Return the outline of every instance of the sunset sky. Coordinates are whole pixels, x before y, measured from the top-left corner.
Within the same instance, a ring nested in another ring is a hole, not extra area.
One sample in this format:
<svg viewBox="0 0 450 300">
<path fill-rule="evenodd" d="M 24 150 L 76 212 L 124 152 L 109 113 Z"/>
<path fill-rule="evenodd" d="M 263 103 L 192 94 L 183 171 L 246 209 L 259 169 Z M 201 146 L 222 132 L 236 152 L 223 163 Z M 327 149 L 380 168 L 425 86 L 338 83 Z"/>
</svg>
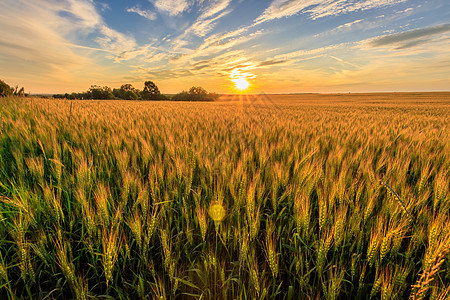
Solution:
<svg viewBox="0 0 450 300">
<path fill-rule="evenodd" d="M 216 0 L 114 0 L 110 1 L 72 0 L 0 0 L 0 78 L 9 84 L 24 86 L 28 92 L 39 93 L 81 92 L 89 89 L 91 84 L 119 87 L 124 83 L 130 83 L 141 90 L 145 80 L 153 80 L 163 93 L 174 93 L 199 85 L 210 91 L 221 93 L 234 93 L 236 83 L 247 81 L 250 85 L 248 92 L 260 93 L 398 91 L 450 90 L 450 0 L 418 0 Z"/>
</svg>

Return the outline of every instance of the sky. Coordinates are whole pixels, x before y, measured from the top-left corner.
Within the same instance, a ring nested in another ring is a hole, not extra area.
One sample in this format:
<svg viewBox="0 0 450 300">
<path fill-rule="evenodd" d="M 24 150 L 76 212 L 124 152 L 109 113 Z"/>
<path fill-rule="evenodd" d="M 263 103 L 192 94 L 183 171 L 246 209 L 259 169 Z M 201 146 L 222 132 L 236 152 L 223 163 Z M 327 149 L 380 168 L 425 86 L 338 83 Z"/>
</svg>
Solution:
<svg viewBox="0 0 450 300">
<path fill-rule="evenodd" d="M 126 82 L 142 90 L 145 81 L 150 80 L 156 83 L 162 93 L 176 93 L 194 86 L 201 86 L 207 90 L 219 93 L 247 92 L 253 93 L 356 92 L 398 91 L 450 91 L 450 0 L 442 0 L 199 0 L 0 0 L 0 78 L 9 84 L 23 86 L 30 93 L 58 93 L 87 91 L 92 84 L 117 88 Z"/>
</svg>

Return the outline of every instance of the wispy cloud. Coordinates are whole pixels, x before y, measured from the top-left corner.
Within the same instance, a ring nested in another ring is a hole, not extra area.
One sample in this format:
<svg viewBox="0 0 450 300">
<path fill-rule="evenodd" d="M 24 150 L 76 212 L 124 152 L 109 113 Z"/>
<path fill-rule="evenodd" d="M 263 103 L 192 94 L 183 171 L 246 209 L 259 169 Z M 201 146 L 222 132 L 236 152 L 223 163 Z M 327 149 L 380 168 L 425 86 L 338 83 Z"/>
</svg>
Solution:
<svg viewBox="0 0 450 300">
<path fill-rule="evenodd" d="M 40 89 L 53 90 L 58 89 L 58 85 L 65 85 L 72 80 L 82 82 L 81 78 L 91 78 L 92 74 L 97 74 L 96 70 L 101 71 L 102 67 L 95 68 L 93 61 L 80 51 L 95 51 L 97 50 L 78 47 L 65 37 L 78 28 L 80 32 L 98 23 L 98 17 L 88 11 L 83 15 L 80 10 L 90 7 L 87 2 L 80 3 L 52 1 L 42 1 L 36 0 L 32 4 L 28 1 L 16 0 L 7 0 L 0 3 L 0 27 L 2 31 L 0 38 L 0 75 L 5 80 L 18 83 L 36 91 Z M 64 18 L 58 14 L 62 11 L 70 15 L 70 19 Z M 85 71 L 90 71 L 90 75 L 83 74 L 80 78 L 79 75 Z"/>
<path fill-rule="evenodd" d="M 421 29 L 418 29 L 404 32 L 387 35 L 380 37 L 375 38 L 370 41 L 369 44 L 372 47 L 378 47 L 392 45 L 394 44 L 397 45 L 397 49 L 404 49 L 419 45 L 430 40 L 425 38 L 444 33 L 450 31 L 450 24 L 443 24 L 435 26 Z M 400 45 L 398 44 L 405 42 L 407 42 Z"/>
<path fill-rule="evenodd" d="M 335 16 L 357 11 L 361 11 L 376 8 L 389 6 L 404 2 L 407 0 L 342 0 L 338 1 L 330 0 L 274 0 L 260 16 L 255 20 L 255 24 L 259 24 L 265 22 L 273 20 L 292 16 L 301 13 L 308 13 L 311 19 L 316 19 L 329 16 Z"/>
<path fill-rule="evenodd" d="M 119 54 L 115 54 L 113 57 L 114 62 L 119 63 L 124 61 L 128 61 L 137 57 L 142 56 L 145 60 L 153 55 L 157 50 L 157 48 L 152 46 L 151 44 L 143 46 L 134 48 L 133 50 L 126 50 L 122 52 Z M 130 48 L 132 48 L 131 45 Z"/>
<path fill-rule="evenodd" d="M 96 78 L 107 78 L 111 75 L 103 74 L 105 68 L 96 62 L 96 58 L 105 57 L 117 62 L 128 57 L 120 57 L 128 51 L 135 50 L 137 46 L 134 38 L 120 33 L 107 26 L 92 0 L 68 0 L 64 1 L 48 0 L 36 0 L 32 2 L 23 0 L 5 0 L 0 2 L 0 27 L 2 31 L 0 38 L 0 59 L 3 70 L 9 74 L 0 71 L 0 77 L 11 78 L 24 85 L 29 81 L 42 82 L 42 87 L 49 86 L 47 90 L 54 90 L 58 88 L 56 82 L 63 84 L 68 82 L 85 83 Z M 92 35 L 96 37 L 91 43 L 86 45 L 82 41 Z"/>
<path fill-rule="evenodd" d="M 159 52 L 159 53 L 148 55 L 147 56 L 144 60 L 144 61 L 148 63 L 161 62 L 161 61 L 169 59 L 170 55 L 169 53 L 165 52 Z"/>
<path fill-rule="evenodd" d="M 102 11 L 110 10 L 112 8 L 108 5 L 110 4 L 99 2 L 98 4 L 101 8 Z"/>
<path fill-rule="evenodd" d="M 264 30 L 259 30 L 255 32 L 248 34 L 244 36 L 239 36 L 243 31 L 243 29 L 238 29 L 238 30 L 230 32 L 223 34 L 217 34 L 211 35 L 205 39 L 203 43 L 195 50 L 188 54 L 180 55 L 172 58 L 171 61 L 175 63 L 180 63 L 182 64 L 188 62 L 197 58 L 212 55 L 216 55 L 223 51 L 225 51 L 249 41 L 262 34 Z"/>
<path fill-rule="evenodd" d="M 156 13 L 149 10 L 144 10 L 138 5 L 132 7 L 127 9 L 126 11 L 131 13 L 135 13 L 141 16 L 150 20 L 156 20 L 157 18 L 157 17 Z"/>
<path fill-rule="evenodd" d="M 279 65 L 284 63 L 288 61 L 286 60 L 277 60 L 271 59 L 273 60 L 269 60 L 263 61 L 259 63 L 258 62 L 258 67 L 263 67 L 268 66 Z"/>
<path fill-rule="evenodd" d="M 416 40 L 409 42 L 405 43 L 394 48 L 394 50 L 402 50 L 411 48 L 431 42 L 431 40 L 429 39 L 419 39 L 421 40 Z"/>
<path fill-rule="evenodd" d="M 189 8 L 192 4 L 192 2 L 191 1 L 183 0 L 154 0 L 152 1 L 155 7 L 160 11 L 166 13 L 171 16 L 175 16 L 180 14 L 189 9 Z"/>
<path fill-rule="evenodd" d="M 395 12 L 398 14 L 401 14 L 406 13 L 414 10 L 412 9 L 414 8 L 409 7 L 411 8 L 407 8 L 404 10 Z"/>
<path fill-rule="evenodd" d="M 358 23 L 362 22 L 362 20 L 360 19 L 358 20 L 354 20 L 356 21 L 346 23 L 337 27 L 337 29 L 349 28 L 350 27 Z"/>
<path fill-rule="evenodd" d="M 232 9 L 228 9 L 231 2 L 231 0 L 217 0 L 209 1 L 199 0 L 198 4 L 200 7 L 200 15 L 196 19 L 182 34 L 175 38 L 172 44 L 175 49 L 179 50 L 189 45 L 189 42 L 193 35 L 201 37 L 207 36 L 214 28 L 218 21 L 230 13 Z"/>
<path fill-rule="evenodd" d="M 137 45 L 134 39 L 128 36 L 118 32 L 104 25 L 99 29 L 102 35 L 96 39 L 97 43 L 103 48 L 109 49 L 114 52 L 121 53 L 125 51 L 134 50 Z"/>
<path fill-rule="evenodd" d="M 285 60 L 302 57 L 307 56 L 312 56 L 314 55 L 326 53 L 326 52 L 334 50 L 348 46 L 348 44 L 346 43 L 341 43 L 339 44 L 335 44 L 318 48 L 305 50 L 300 50 L 289 52 L 284 54 L 280 54 L 275 56 L 274 59 L 279 60 Z"/>
<path fill-rule="evenodd" d="M 220 13 L 226 9 L 227 9 L 231 2 L 231 0 L 215 0 L 207 2 L 207 5 L 202 8 L 202 13 L 198 19 L 199 20 L 204 20 L 212 17 Z"/>
<path fill-rule="evenodd" d="M 188 30 L 186 33 L 188 32 L 192 32 L 196 34 L 197 36 L 201 36 L 202 37 L 206 35 L 214 28 L 215 24 L 216 21 L 227 15 L 230 11 L 226 11 L 212 18 L 202 19 L 199 18 Z"/>
<path fill-rule="evenodd" d="M 96 26 L 102 22 L 102 18 L 97 12 L 94 5 L 93 1 L 89 0 L 68 0 L 68 7 L 64 11 L 70 14 L 75 17 L 76 25 L 81 26 L 87 28 L 92 28 Z"/>
</svg>

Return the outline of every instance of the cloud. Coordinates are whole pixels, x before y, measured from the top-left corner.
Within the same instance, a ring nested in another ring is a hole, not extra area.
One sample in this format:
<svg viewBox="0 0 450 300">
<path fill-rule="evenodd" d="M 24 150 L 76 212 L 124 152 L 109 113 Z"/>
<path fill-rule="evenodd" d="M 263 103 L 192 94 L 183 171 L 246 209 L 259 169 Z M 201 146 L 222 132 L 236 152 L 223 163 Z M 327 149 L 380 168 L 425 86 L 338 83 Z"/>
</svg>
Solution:
<svg viewBox="0 0 450 300">
<path fill-rule="evenodd" d="M 286 60 L 265 60 L 267 61 L 263 61 L 259 63 L 258 62 L 258 67 L 269 66 L 275 65 L 282 64 L 288 61 Z"/>
<path fill-rule="evenodd" d="M 156 20 L 157 18 L 157 17 L 156 13 L 149 10 L 144 10 L 140 8 L 141 7 L 137 5 L 135 6 L 126 10 L 126 11 L 131 13 L 135 13 L 141 16 L 150 20 Z"/>
<path fill-rule="evenodd" d="M 89 34 L 94 33 L 97 35 L 96 41 L 102 49 L 107 49 L 112 54 L 108 54 L 107 58 L 115 60 L 116 62 L 120 61 L 115 57 L 120 55 L 126 51 L 134 51 L 137 45 L 134 38 L 123 34 L 107 26 L 100 14 L 97 11 L 94 2 L 91 0 L 67 0 L 67 1 L 62 8 L 54 7 L 49 4 L 47 9 L 53 14 L 57 16 L 63 12 L 67 14 L 63 17 L 60 17 L 56 24 L 58 28 L 65 28 L 65 30 L 62 34 L 76 40 L 79 37 L 83 38 Z"/>
<path fill-rule="evenodd" d="M 104 25 L 103 24 L 100 31 L 102 35 L 96 39 L 97 43 L 102 47 L 106 49 L 109 49 L 114 52 L 121 53 L 128 50 L 132 49 L 134 50 L 136 46 L 136 43 L 134 39 L 116 31 Z"/>
<path fill-rule="evenodd" d="M 308 1 L 302 0 L 298 1 L 290 0 L 274 0 L 270 5 L 255 21 L 256 25 L 257 24 L 265 22 L 276 19 L 287 17 L 294 15 L 307 8 L 311 6 L 316 5 L 324 1 L 318 0 L 314 0 Z"/>
<path fill-rule="evenodd" d="M 213 1 L 210 1 L 209 4 L 202 9 L 202 13 L 198 19 L 203 20 L 212 17 L 217 14 L 218 14 L 226 9 L 227 9 L 231 2 L 231 0 L 217 0 Z"/>
<path fill-rule="evenodd" d="M 411 48 L 428 43 L 432 40 L 429 39 L 425 39 L 421 40 L 417 40 L 406 43 L 396 47 L 394 50 L 402 50 Z"/>
<path fill-rule="evenodd" d="M 58 85 L 67 86 L 68 82 L 73 82 L 85 70 L 91 70 L 90 73 L 97 74 L 96 70 L 101 71 L 102 67 L 96 67 L 92 60 L 86 56 L 86 51 L 94 51 L 96 50 L 73 47 L 73 42 L 63 36 L 78 29 L 82 31 L 96 24 L 98 20 L 95 15 L 89 12 L 84 16 L 79 16 L 80 10 L 86 3 L 75 4 L 71 2 L 62 3 L 58 1 L 41 1 L 37 0 L 32 2 L 19 0 L 5 0 L 0 2 L 0 27 L 2 31 L 0 38 L 0 77 L 12 83 L 18 83 L 35 92 L 58 89 Z M 61 16 L 60 12 L 66 12 L 65 18 Z M 80 78 L 84 79 L 90 77 L 85 74 Z"/>
<path fill-rule="evenodd" d="M 141 79 L 148 75 L 158 77 L 158 79 L 165 80 L 174 79 L 182 77 L 201 76 L 208 76 L 209 79 L 213 75 L 217 77 L 224 77 L 228 78 L 231 71 L 238 69 L 241 71 L 248 71 L 257 65 L 248 58 L 246 58 L 243 50 L 233 50 L 217 55 L 212 56 L 209 58 L 196 61 L 190 60 L 175 61 L 178 63 L 173 65 L 169 69 L 165 67 L 150 67 L 147 65 L 135 66 L 133 73 L 140 74 L 132 80 Z M 151 57 L 151 62 L 163 60 L 168 58 L 168 53 L 162 52 Z"/>
<path fill-rule="evenodd" d="M 187 28 L 183 33 L 176 38 L 173 42 L 174 49 L 178 50 L 189 45 L 189 41 L 192 34 L 200 37 L 204 37 L 212 31 L 216 25 L 217 21 L 229 14 L 232 11 L 229 9 L 227 10 L 232 0 L 215 0 L 206 2 L 203 0 L 197 0 L 200 7 L 200 14 L 192 25 Z M 202 4 L 206 3 L 206 5 Z"/>
<path fill-rule="evenodd" d="M 179 15 L 185 11 L 188 10 L 192 3 L 191 1 L 183 0 L 154 0 L 152 1 L 155 7 L 160 11 L 168 14 L 171 16 L 175 16 Z"/>
<path fill-rule="evenodd" d="M 376 8 L 384 7 L 393 5 L 407 1 L 405 0 L 342 0 L 338 1 L 330 0 L 274 0 L 259 17 L 255 19 L 255 25 L 265 22 L 295 15 L 299 13 L 307 13 L 313 20 L 329 16 L 335 16 L 357 11 L 361 11 Z"/>
<path fill-rule="evenodd" d="M 111 6 L 110 8 L 109 4 L 100 2 L 98 2 L 98 4 L 101 8 L 102 12 L 103 11 L 111 10 Z"/>
<path fill-rule="evenodd" d="M 135 58 L 139 56 L 143 56 L 145 60 L 151 56 L 156 52 L 156 48 L 155 48 L 151 44 L 143 46 L 134 48 L 133 50 L 126 50 L 122 52 L 118 55 L 115 55 L 113 59 L 115 63 L 119 63 L 123 61 L 127 61 Z M 133 44 L 134 41 L 129 42 Z M 128 47 L 133 48 L 131 45 Z"/>
<path fill-rule="evenodd" d="M 439 25 L 422 29 L 418 29 L 404 32 L 387 35 L 380 37 L 374 38 L 369 42 L 369 46 L 373 47 L 377 47 L 386 46 L 394 44 L 398 44 L 402 42 L 409 42 L 404 44 L 397 47 L 397 49 L 404 49 L 424 43 L 428 41 L 427 39 L 421 39 L 427 37 L 439 34 L 445 33 L 450 31 L 450 24 L 443 24 Z M 413 40 L 419 40 L 414 42 Z"/>
<path fill-rule="evenodd" d="M 136 77 L 130 78 L 133 80 L 139 79 L 140 80 L 147 79 L 150 77 L 149 76 L 153 78 L 158 78 L 158 80 L 165 80 L 178 78 L 183 77 L 189 77 L 194 75 L 190 70 L 184 69 L 169 69 L 171 70 L 163 69 L 156 69 L 156 70 L 152 68 L 139 68 L 138 71 L 141 75 Z"/>
<path fill-rule="evenodd" d="M 94 5 L 93 1 L 89 0 L 68 0 L 68 7 L 64 11 L 74 16 L 77 21 L 76 25 L 81 26 L 87 28 L 92 28 L 96 26 L 102 22 L 101 16 L 97 12 Z"/>
<path fill-rule="evenodd" d="M 312 56 L 325 53 L 329 51 L 334 50 L 341 48 L 342 48 L 348 45 L 348 43 L 340 43 L 318 48 L 306 50 L 299 50 L 277 55 L 273 58 L 276 60 L 285 60 L 297 58 L 307 56 Z"/>
<path fill-rule="evenodd" d="M 215 24 L 216 21 L 227 15 L 230 11 L 226 11 L 213 18 L 207 19 L 200 19 L 200 18 L 189 28 L 187 32 L 192 32 L 196 34 L 197 35 L 202 37 L 206 35 L 214 28 Z"/>
<path fill-rule="evenodd" d="M 361 22 L 362 20 L 360 19 L 358 20 L 356 20 L 352 22 L 346 23 L 337 27 L 337 29 L 349 28 L 350 27 L 356 24 Z"/>
<path fill-rule="evenodd" d="M 59 21 L 59 27 L 68 27 L 64 35 L 76 40 L 80 35 L 82 39 L 89 34 L 93 33 L 97 36 L 94 40 L 99 45 L 101 49 L 106 49 L 108 53 L 105 57 L 117 63 L 130 59 L 142 54 L 143 50 L 149 48 L 137 48 L 137 44 L 133 37 L 128 35 L 123 34 L 107 26 L 100 14 L 97 11 L 93 0 L 68 0 L 66 6 L 61 9 L 54 9 L 53 14 L 59 15 L 61 11 L 67 13 L 67 16 Z M 151 12 L 141 10 L 137 6 L 130 9 L 133 12 L 146 15 L 152 17 Z"/>
<path fill-rule="evenodd" d="M 170 56 L 171 55 L 165 52 L 161 52 L 156 54 L 147 56 L 144 60 L 145 61 L 148 63 L 159 62 L 163 60 L 167 60 Z"/>
<path fill-rule="evenodd" d="M 0 27 L 2 31 L 0 38 L 0 76 L 6 80 L 19 83 L 35 92 L 42 91 L 62 91 L 59 89 L 83 89 L 86 85 L 99 78 L 105 80 L 114 76 L 111 71 L 107 72 L 99 60 L 105 57 L 118 62 L 140 55 L 145 55 L 140 53 L 153 50 L 138 48 L 133 36 L 125 35 L 109 27 L 98 12 L 102 6 L 97 7 L 92 0 L 36 0 L 32 1 L 20 0 L 2 0 L 0 4 Z M 84 43 L 86 39 L 91 40 L 89 44 Z"/>
<path fill-rule="evenodd" d="M 190 53 L 173 57 L 170 62 L 182 64 L 190 61 L 196 58 L 208 56 L 212 55 L 216 55 L 221 52 L 227 50 L 231 49 L 236 46 L 242 44 L 251 40 L 262 34 L 264 30 L 259 30 L 255 32 L 248 34 L 244 36 L 238 36 L 244 31 L 241 29 L 223 34 L 215 34 L 210 36 L 205 39 L 203 43 L 195 50 Z"/>
<path fill-rule="evenodd" d="M 396 12 L 397 14 L 401 14 L 409 12 L 413 10 L 413 8 L 408 8 L 402 11 L 398 11 Z"/>
</svg>

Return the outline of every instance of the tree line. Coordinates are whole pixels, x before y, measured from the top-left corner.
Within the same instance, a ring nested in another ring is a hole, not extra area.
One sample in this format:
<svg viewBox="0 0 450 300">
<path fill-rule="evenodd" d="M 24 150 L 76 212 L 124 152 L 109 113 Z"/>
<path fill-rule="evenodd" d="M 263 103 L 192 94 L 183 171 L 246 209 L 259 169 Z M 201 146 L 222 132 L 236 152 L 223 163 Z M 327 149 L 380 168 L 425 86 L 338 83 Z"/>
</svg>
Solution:
<svg viewBox="0 0 450 300">
<path fill-rule="evenodd" d="M 162 94 L 154 82 L 145 80 L 144 87 L 141 91 L 130 84 L 124 84 L 119 88 L 112 89 L 107 86 L 102 86 L 92 85 L 88 91 L 80 93 L 60 94 L 53 95 L 54 98 L 75 100 L 73 99 L 88 99 L 111 100 L 117 99 L 126 100 L 160 100 L 183 101 L 214 101 L 220 96 L 214 93 L 209 93 L 201 87 L 193 87 L 186 91 L 173 95 L 168 95 Z"/>
<path fill-rule="evenodd" d="M 183 91 L 174 95 L 168 95 L 162 94 L 156 84 L 151 81 L 145 81 L 144 86 L 142 90 L 137 89 L 130 84 L 122 84 L 120 88 L 116 88 L 112 89 L 107 86 L 102 86 L 92 85 L 88 91 L 77 93 L 54 94 L 52 97 L 57 99 L 82 100 L 96 99 L 101 100 L 113 100 L 117 99 L 126 100 L 160 100 L 183 101 L 214 101 L 220 96 L 215 93 L 210 93 L 201 87 L 192 87 L 187 91 Z M 0 97 L 11 96 L 9 95 L 23 96 L 27 96 L 23 87 L 19 89 L 18 86 L 14 88 L 5 83 L 4 81 L 0 80 Z"/>
</svg>

